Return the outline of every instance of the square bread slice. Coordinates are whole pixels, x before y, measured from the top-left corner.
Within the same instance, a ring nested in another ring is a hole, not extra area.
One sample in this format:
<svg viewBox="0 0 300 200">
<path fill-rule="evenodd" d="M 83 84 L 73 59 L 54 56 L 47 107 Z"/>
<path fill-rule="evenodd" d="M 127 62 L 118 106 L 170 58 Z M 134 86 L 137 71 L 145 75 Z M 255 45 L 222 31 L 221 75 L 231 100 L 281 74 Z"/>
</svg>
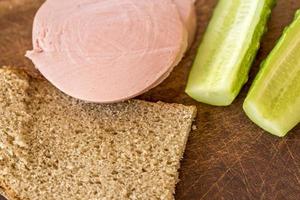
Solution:
<svg viewBox="0 0 300 200">
<path fill-rule="evenodd" d="M 176 104 L 152 103 L 136 100 L 116 104 L 102 105 L 83 102 L 72 98 L 60 92 L 45 80 L 32 78 L 23 71 L 9 68 L 0 68 L 0 187 L 6 196 L 12 200 L 66 200 L 131 199 L 172 199 L 178 179 L 178 171 L 192 123 L 196 113 L 196 108 L 192 106 L 185 106 Z"/>
</svg>

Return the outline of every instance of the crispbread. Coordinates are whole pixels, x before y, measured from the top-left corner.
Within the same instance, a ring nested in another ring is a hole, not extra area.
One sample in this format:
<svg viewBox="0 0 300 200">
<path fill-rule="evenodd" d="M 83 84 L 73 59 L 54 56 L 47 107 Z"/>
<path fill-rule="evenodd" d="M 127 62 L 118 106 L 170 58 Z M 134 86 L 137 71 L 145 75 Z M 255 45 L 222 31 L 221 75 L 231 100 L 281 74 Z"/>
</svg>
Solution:
<svg viewBox="0 0 300 200">
<path fill-rule="evenodd" d="M 60 92 L 46 81 L 32 78 L 22 71 L 3 68 L 0 71 L 0 113 L 6 117 L 0 119 L 0 180 L 0 184 L 6 196 L 17 200 L 54 199 L 172 199 L 178 176 L 178 170 L 180 162 L 196 111 L 195 107 L 190 107 L 176 104 L 152 103 L 137 100 L 133 100 L 117 104 L 103 105 L 87 103 L 72 98 Z"/>
</svg>

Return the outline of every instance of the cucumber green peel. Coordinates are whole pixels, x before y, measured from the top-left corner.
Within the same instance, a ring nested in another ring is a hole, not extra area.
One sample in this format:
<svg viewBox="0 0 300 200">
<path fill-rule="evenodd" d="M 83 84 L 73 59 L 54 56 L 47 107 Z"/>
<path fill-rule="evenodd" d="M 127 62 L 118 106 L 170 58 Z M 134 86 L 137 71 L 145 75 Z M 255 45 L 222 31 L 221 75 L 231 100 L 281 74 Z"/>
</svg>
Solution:
<svg viewBox="0 0 300 200">
<path fill-rule="evenodd" d="M 276 0 L 220 0 L 215 10 L 198 51 L 195 61 L 191 70 L 186 89 L 187 94 L 198 101 L 213 105 L 222 106 L 230 105 L 238 94 L 243 85 L 247 82 L 249 70 L 258 49 L 261 37 L 265 31 L 265 27 L 272 8 Z"/>
<path fill-rule="evenodd" d="M 262 67 L 255 80 L 245 101 L 243 106 L 244 110 L 251 120 L 264 129 L 272 134 L 282 137 L 284 136 L 294 127 L 300 122 L 300 36 L 300 11 L 298 11 L 292 24 L 286 28 L 283 34 L 275 47 L 262 65 Z"/>
</svg>

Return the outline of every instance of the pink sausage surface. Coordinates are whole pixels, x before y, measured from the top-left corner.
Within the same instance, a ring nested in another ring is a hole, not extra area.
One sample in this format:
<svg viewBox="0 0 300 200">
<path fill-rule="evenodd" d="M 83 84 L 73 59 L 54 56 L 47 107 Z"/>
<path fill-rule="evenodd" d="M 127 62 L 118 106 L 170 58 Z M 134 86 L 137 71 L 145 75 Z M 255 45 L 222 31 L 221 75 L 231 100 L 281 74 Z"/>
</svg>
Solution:
<svg viewBox="0 0 300 200">
<path fill-rule="evenodd" d="M 189 48 L 192 44 L 196 33 L 196 21 L 197 23 L 196 14 L 195 4 L 194 0 L 173 0 L 175 4 L 176 4 L 182 20 L 188 32 L 188 40 Z"/>
</svg>

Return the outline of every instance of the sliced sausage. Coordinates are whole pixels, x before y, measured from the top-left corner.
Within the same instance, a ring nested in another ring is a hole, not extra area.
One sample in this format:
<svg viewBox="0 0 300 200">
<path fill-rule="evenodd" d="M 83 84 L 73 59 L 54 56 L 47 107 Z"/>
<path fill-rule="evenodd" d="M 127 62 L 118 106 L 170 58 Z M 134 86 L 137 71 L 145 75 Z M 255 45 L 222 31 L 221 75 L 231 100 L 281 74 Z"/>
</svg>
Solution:
<svg viewBox="0 0 300 200">
<path fill-rule="evenodd" d="M 136 96 L 150 89 L 156 85 L 157 81 L 161 81 L 181 59 L 187 46 L 187 32 L 180 18 L 176 5 L 170 0 L 84 0 L 67 0 L 63 1 L 57 0 L 47 0 L 36 14 L 33 29 L 33 50 L 26 53 L 27 57 L 31 59 L 42 74 L 59 89 L 69 95 L 86 101 L 106 103 L 122 101 Z"/>
</svg>

